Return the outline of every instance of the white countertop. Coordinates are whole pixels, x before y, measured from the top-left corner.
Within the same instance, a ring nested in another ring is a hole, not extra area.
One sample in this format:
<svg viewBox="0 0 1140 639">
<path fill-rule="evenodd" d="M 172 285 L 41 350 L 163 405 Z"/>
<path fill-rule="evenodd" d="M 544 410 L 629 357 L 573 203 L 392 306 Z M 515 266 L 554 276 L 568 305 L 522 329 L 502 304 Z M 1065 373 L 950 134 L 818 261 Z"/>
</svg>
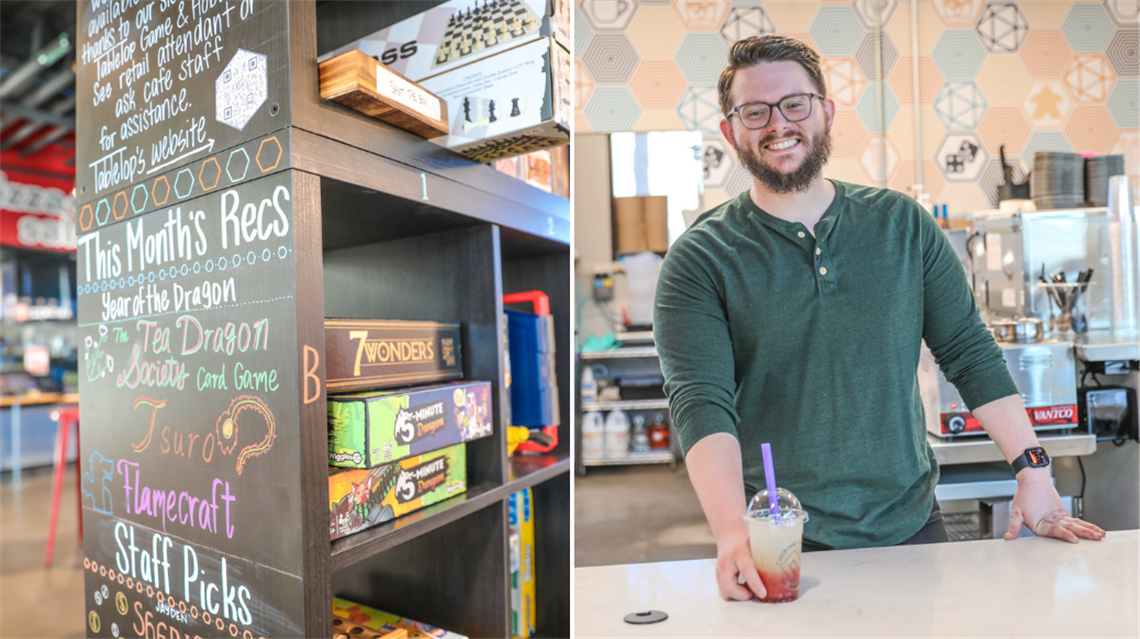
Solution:
<svg viewBox="0 0 1140 639">
<path fill-rule="evenodd" d="M 575 569 L 574 632 L 575 637 L 836 637 L 859 636 L 894 637 L 1138 637 L 1138 551 L 1140 536 L 1137 531 L 1110 532 L 1103 541 L 1072 544 L 1050 539 L 985 540 L 926 545 L 807 553 L 803 557 L 800 600 L 791 603 L 727 602 L 719 596 L 714 578 L 715 559 L 583 568 Z M 661 623 L 637 626 L 622 621 L 627 614 L 652 609 L 665 611 L 670 617 Z"/>
</svg>

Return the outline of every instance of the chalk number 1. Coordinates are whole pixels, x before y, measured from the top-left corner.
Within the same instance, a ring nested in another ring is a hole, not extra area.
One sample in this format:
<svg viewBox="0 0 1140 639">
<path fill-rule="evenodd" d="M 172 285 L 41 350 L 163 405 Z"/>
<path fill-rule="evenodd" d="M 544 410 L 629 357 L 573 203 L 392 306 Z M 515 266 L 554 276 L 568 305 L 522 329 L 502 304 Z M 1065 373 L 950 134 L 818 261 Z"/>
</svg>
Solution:
<svg viewBox="0 0 1140 639">
<path fill-rule="evenodd" d="M 426 178 L 426 174 L 423 172 L 421 172 L 421 177 L 423 188 L 423 200 L 428 200 Z"/>
</svg>

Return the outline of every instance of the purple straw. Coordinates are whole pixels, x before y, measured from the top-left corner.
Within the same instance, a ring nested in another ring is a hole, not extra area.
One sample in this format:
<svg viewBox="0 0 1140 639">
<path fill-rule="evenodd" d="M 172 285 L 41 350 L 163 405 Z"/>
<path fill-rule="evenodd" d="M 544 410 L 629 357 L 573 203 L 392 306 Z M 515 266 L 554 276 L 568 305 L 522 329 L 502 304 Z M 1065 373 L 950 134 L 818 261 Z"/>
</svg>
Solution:
<svg viewBox="0 0 1140 639">
<path fill-rule="evenodd" d="M 774 467 L 770 443 L 762 443 L 762 449 L 766 486 L 768 492 L 769 510 L 772 515 L 779 514 L 777 487 L 775 479 Z"/>
</svg>

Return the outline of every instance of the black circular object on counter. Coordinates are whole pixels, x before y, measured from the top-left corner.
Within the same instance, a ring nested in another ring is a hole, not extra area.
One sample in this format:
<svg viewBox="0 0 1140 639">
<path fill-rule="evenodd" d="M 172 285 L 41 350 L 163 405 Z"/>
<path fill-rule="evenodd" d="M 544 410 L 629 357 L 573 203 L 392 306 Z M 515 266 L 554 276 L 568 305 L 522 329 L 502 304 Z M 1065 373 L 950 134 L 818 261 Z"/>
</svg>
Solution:
<svg viewBox="0 0 1140 639">
<path fill-rule="evenodd" d="M 640 625 L 655 623 L 666 620 L 668 617 L 667 613 L 657 610 L 649 610 L 647 611 L 630 613 L 624 617 L 624 621 L 631 624 Z"/>
</svg>

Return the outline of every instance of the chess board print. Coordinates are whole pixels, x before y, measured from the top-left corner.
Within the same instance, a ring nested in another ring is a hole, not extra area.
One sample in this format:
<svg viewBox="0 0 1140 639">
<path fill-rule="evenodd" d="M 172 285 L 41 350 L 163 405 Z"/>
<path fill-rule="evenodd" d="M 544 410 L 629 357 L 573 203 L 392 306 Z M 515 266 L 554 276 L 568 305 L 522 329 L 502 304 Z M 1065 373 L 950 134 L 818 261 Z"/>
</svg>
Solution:
<svg viewBox="0 0 1140 639">
<path fill-rule="evenodd" d="M 461 9 L 451 16 L 446 26 L 432 65 L 432 69 L 458 61 L 471 54 L 508 44 L 517 39 L 537 33 L 541 23 L 540 18 L 521 0 L 476 0 L 468 9 Z"/>
</svg>

